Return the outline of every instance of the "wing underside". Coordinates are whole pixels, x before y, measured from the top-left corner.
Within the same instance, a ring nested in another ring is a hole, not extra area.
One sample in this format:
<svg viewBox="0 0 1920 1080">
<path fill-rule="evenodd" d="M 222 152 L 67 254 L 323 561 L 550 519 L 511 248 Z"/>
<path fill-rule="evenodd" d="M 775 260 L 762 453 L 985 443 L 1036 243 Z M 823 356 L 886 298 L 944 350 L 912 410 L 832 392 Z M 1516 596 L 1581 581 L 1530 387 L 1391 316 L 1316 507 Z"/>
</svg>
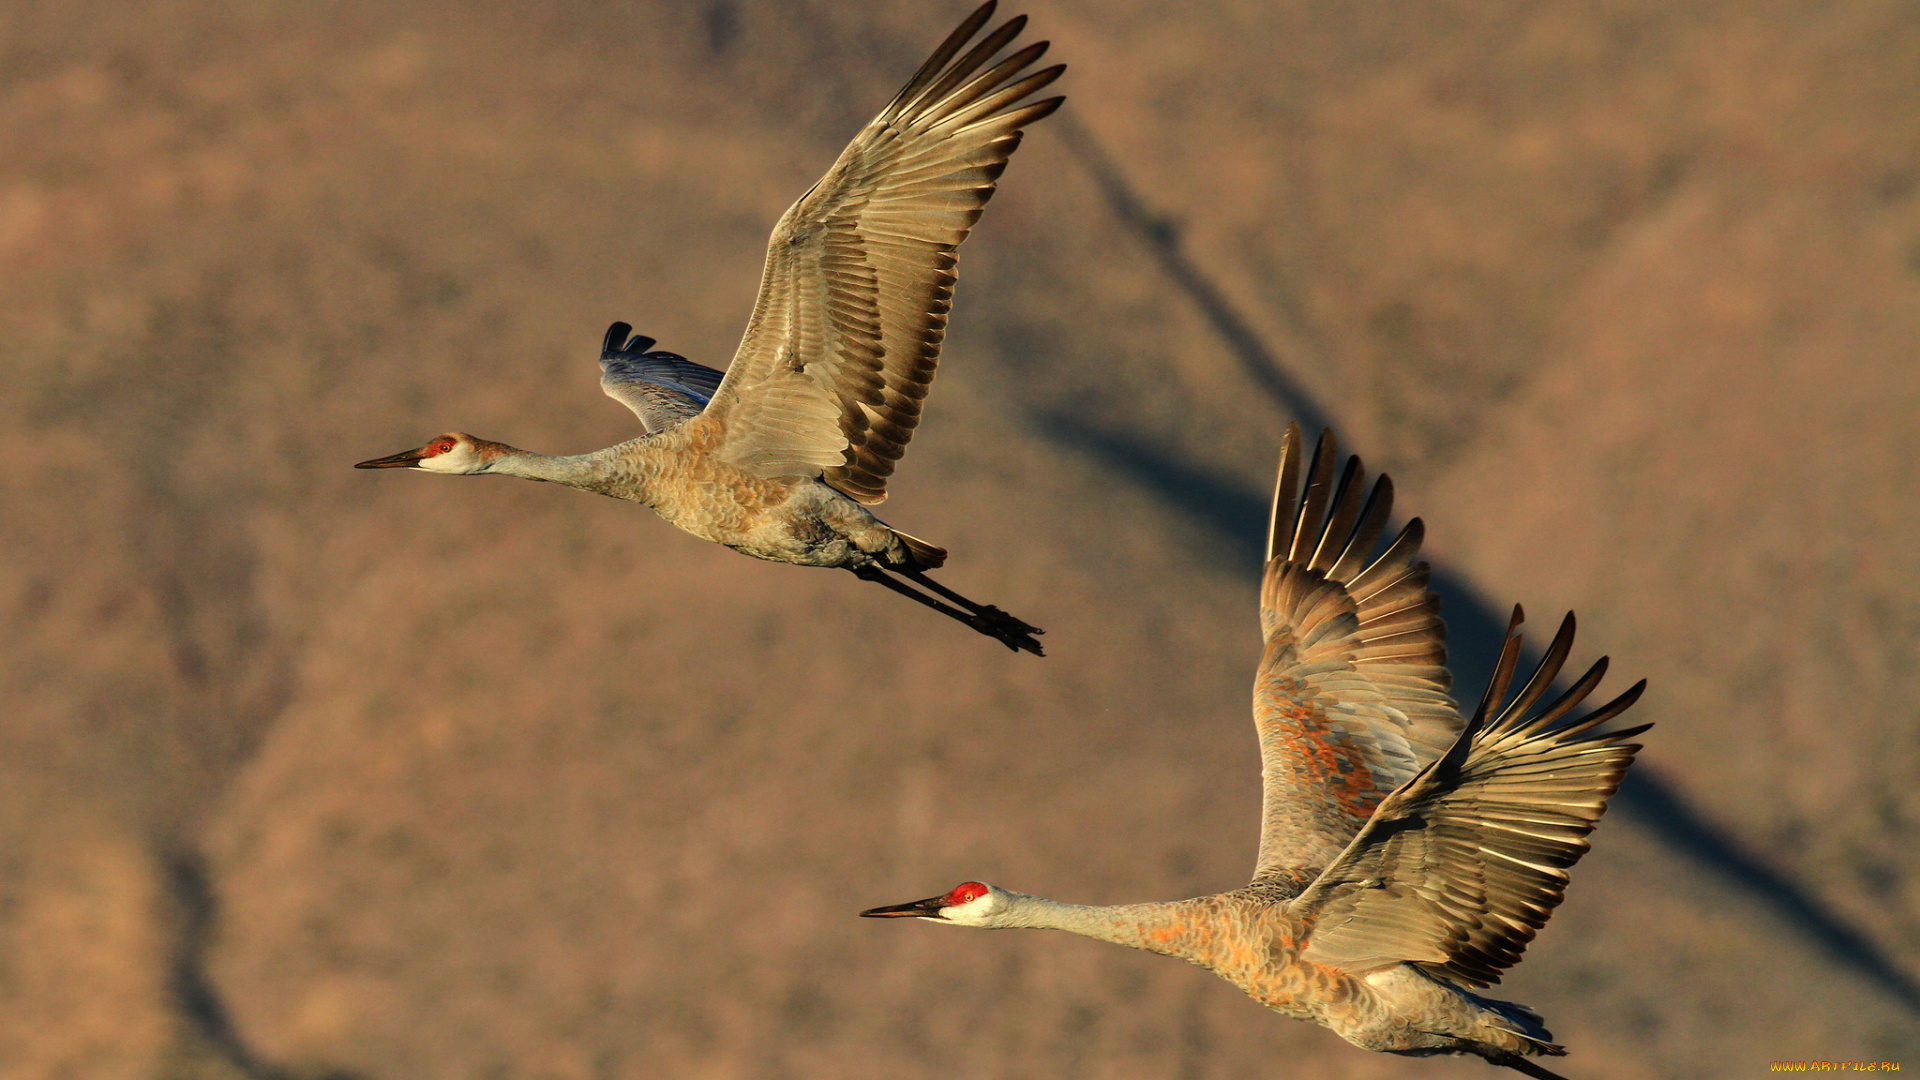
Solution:
<svg viewBox="0 0 1920 1080">
<path fill-rule="evenodd" d="M 828 173 L 782 217 L 771 238 L 762 286 L 747 332 L 709 411 L 726 423 L 722 455 L 744 469 L 763 475 L 817 475 L 863 503 L 884 500 L 887 480 L 915 430 L 938 361 L 954 282 L 955 249 L 966 239 L 1027 125 L 1053 112 L 1062 99 L 1029 100 L 1063 70 L 1059 65 L 1027 73 L 1047 43 L 1031 44 L 994 63 L 992 57 L 1018 35 L 1026 20 L 1016 17 L 967 48 L 993 14 L 989 2 L 962 23 L 873 122 L 854 139 Z"/>
</svg>

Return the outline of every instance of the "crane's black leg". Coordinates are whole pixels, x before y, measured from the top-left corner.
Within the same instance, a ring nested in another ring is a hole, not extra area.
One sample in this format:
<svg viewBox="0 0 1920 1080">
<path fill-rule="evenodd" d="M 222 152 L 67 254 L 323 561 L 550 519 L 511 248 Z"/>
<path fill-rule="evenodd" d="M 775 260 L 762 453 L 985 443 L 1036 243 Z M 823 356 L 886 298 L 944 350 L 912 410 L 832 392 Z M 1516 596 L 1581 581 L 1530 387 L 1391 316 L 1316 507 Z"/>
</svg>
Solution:
<svg viewBox="0 0 1920 1080">
<path fill-rule="evenodd" d="M 1044 630 L 1027 623 L 994 606 L 977 604 L 925 575 L 921 570 L 899 570 L 898 572 L 921 586 L 962 607 L 1007 633 L 1024 637 L 1044 634 Z"/>
<path fill-rule="evenodd" d="M 1041 646 L 1034 636 L 1045 632 L 990 606 L 976 604 L 913 571 L 899 571 L 940 595 L 956 601 L 969 610 L 963 610 L 937 600 L 891 577 L 885 569 L 872 564 L 857 568 L 849 568 L 857 577 L 882 584 L 889 589 L 964 623 L 982 634 L 996 638 L 1012 650 L 1044 655 Z"/>
<path fill-rule="evenodd" d="M 940 602 L 892 578 L 881 567 L 869 565 L 857 568 L 849 568 L 856 576 L 864 580 L 873 581 L 957 620 L 973 625 L 971 614 Z"/>
<path fill-rule="evenodd" d="M 1487 1055 L 1487 1060 L 1493 1064 L 1513 1069 L 1536 1080 L 1567 1080 L 1567 1078 L 1535 1064 L 1529 1059 L 1513 1053 L 1506 1053 L 1496 1056 L 1491 1054 Z"/>
</svg>

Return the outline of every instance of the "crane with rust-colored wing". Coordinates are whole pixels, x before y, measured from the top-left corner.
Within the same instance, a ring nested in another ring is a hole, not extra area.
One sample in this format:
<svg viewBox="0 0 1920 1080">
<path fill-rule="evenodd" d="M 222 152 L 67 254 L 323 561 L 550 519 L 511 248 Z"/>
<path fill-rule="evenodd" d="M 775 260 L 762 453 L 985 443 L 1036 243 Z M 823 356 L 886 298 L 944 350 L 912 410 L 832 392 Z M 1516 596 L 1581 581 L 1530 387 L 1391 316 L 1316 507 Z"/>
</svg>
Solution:
<svg viewBox="0 0 1920 1080">
<path fill-rule="evenodd" d="M 1260 607 L 1265 649 L 1255 680 L 1254 711 L 1263 764 L 1263 823 L 1254 881 L 1234 891 L 1184 901 L 1101 907 L 1059 903 L 971 880 L 933 899 L 862 912 L 868 917 L 915 917 L 964 926 L 1054 928 L 1181 958 L 1215 972 L 1276 1012 L 1325 1026 L 1362 1048 L 1406 1055 L 1473 1054 L 1536 1078 L 1559 1079 L 1529 1058 L 1564 1053 L 1532 1009 L 1478 994 L 1513 964 L 1562 899 L 1571 866 L 1588 850 L 1588 837 L 1640 746 L 1628 741 L 1651 725 L 1596 731 L 1637 701 L 1645 681 L 1582 717 L 1566 719 L 1594 690 L 1607 669 L 1604 657 L 1549 704 L 1540 704 L 1571 651 L 1575 620 L 1569 613 L 1531 678 L 1504 706 L 1521 651 L 1517 606 L 1495 672 L 1476 711 L 1465 722 L 1449 696 L 1443 625 L 1418 551 L 1424 530 L 1416 517 L 1377 558 L 1368 558 L 1388 523 L 1393 487 L 1383 475 L 1363 500 L 1364 475 L 1355 457 L 1336 480 L 1334 437 L 1324 432 L 1299 497 L 1301 443 L 1295 426 L 1287 434 L 1274 503 Z"/>
<path fill-rule="evenodd" d="M 615 322 L 602 346 L 602 389 L 637 413 L 647 434 L 604 450 L 569 456 L 541 455 L 455 432 L 410 451 L 358 463 L 357 468 L 408 468 L 458 475 L 496 474 L 553 482 L 647 504 L 670 523 L 753 557 L 802 565 L 843 568 L 912 598 L 1016 649 L 1040 654 L 1039 629 L 990 605 L 974 603 L 926 576 L 945 561 L 946 551 L 880 522 L 867 508 L 885 499 L 888 480 L 914 432 L 937 365 L 954 283 L 955 253 L 980 215 L 1025 128 L 1056 110 L 1063 98 L 1031 99 L 1065 69 L 1059 65 L 1028 72 L 1048 43 L 1031 43 L 994 62 L 1025 26 L 1024 15 L 1010 20 L 968 47 L 992 17 L 991 0 L 957 27 L 884 110 L 856 136 L 825 176 L 786 212 L 772 232 L 762 286 L 742 343 L 725 375 L 628 335 L 630 326 Z"/>
</svg>

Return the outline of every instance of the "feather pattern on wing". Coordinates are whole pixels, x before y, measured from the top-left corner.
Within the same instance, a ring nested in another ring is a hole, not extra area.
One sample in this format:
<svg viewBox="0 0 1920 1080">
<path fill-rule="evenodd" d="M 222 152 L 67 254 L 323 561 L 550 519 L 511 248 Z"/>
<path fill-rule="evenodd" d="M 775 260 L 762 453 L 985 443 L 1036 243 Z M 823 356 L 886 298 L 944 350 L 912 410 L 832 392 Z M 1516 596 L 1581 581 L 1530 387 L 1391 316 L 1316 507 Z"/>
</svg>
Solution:
<svg viewBox="0 0 1920 1080">
<path fill-rule="evenodd" d="M 1023 73 L 1046 49 L 1046 42 L 1029 45 L 987 68 L 990 58 L 1023 30 L 1025 17 L 1013 18 L 955 59 L 992 16 L 990 1 L 957 28 L 891 102 L 850 144 L 826 175 L 784 214 L 773 232 L 759 297 L 741 345 L 708 411 L 726 424 L 721 455 L 758 476 L 815 475 L 862 503 L 877 503 L 915 428 L 937 364 L 954 282 L 955 251 L 977 220 L 1025 127 L 1056 110 L 1062 99 L 1026 100 L 1060 75 L 1061 65 Z"/>
<path fill-rule="evenodd" d="M 1417 558 L 1424 527 L 1414 518 L 1377 559 L 1367 559 L 1387 524 L 1394 494 L 1390 480 L 1382 475 L 1363 500 L 1364 471 L 1358 458 L 1351 458 L 1336 480 L 1337 449 L 1331 431 L 1323 432 L 1300 493 L 1302 447 L 1298 425 L 1288 426 L 1274 499 L 1261 601 L 1264 654 L 1254 682 L 1254 714 L 1262 755 L 1264 788 L 1262 834 L 1254 881 L 1281 883 L 1296 891 L 1336 858 L 1382 800 L 1450 746 L 1463 721 L 1447 692 L 1450 682 L 1438 599 L 1427 590 L 1429 568 Z"/>
<path fill-rule="evenodd" d="M 637 415 L 650 435 L 677 426 L 705 409 L 723 378 L 722 373 L 668 351 L 651 351 L 655 339 L 641 335 L 627 340 L 632 327 L 622 321 L 611 324 L 603 343 L 601 387 L 608 396 L 626 405 Z"/>
<path fill-rule="evenodd" d="M 1555 701 L 1528 716 L 1560 671 L 1572 644 L 1575 620 L 1569 613 L 1539 667 L 1512 703 L 1490 720 L 1504 698 L 1519 657 L 1521 610 L 1516 606 L 1499 665 L 1478 710 L 1449 751 L 1382 803 L 1345 852 L 1291 906 L 1316 924 L 1302 958 L 1359 973 L 1410 961 L 1435 974 L 1481 988 L 1499 980 L 1499 973 L 1514 963 L 1562 899 L 1570 868 L 1588 849 L 1588 837 L 1640 746 L 1626 741 L 1652 725 L 1595 733 L 1591 730 L 1624 712 L 1640 696 L 1644 681 L 1581 719 L 1559 723 L 1594 690 L 1607 669 L 1604 657 Z"/>
</svg>

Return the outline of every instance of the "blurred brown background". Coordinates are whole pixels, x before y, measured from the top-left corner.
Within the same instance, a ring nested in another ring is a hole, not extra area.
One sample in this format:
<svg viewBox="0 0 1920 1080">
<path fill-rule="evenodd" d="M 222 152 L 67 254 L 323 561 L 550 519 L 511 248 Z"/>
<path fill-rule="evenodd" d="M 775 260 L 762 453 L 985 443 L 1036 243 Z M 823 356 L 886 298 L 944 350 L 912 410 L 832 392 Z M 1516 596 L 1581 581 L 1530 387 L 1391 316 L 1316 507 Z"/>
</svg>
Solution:
<svg viewBox="0 0 1920 1080">
<path fill-rule="evenodd" d="M 352 472 L 348 465 L 455 428 L 553 453 L 601 447 L 636 429 L 596 388 L 598 339 L 616 317 L 715 367 L 738 340 L 771 224 L 965 11 L 963 3 L 17 3 L 0 8 L 0 633 L 0 1075 L 31 1078 L 1164 1077 L 1486 1077 L 1487 1065 L 1375 1057 L 1266 1011 L 1199 969 L 1062 935 L 962 933 L 853 918 L 975 877 L 1083 903 L 1172 898 L 1237 886 L 1252 867 L 1259 782 L 1246 698 L 1259 647 L 1254 592 L 1266 484 L 1287 416 L 1327 417 L 1429 524 L 1467 695 L 1476 694 L 1506 604 L 1525 601 L 1536 637 L 1577 607 L 1584 658 L 1613 654 L 1612 688 L 1653 680 L 1635 718 L 1660 724 L 1562 909 L 1500 992 L 1544 1011 L 1577 1078 L 1750 1077 L 1777 1058 L 1920 1060 L 1920 374 L 1920 9 L 1907 1 L 1162 3 L 1033 0 L 1035 28 L 1070 65 L 1068 111 L 1034 130 L 965 255 L 945 373 L 885 517 L 956 552 L 943 580 L 1049 628 L 1047 659 L 1022 657 L 848 576 L 756 563 L 674 531 L 639 507 L 543 485 Z"/>
</svg>

